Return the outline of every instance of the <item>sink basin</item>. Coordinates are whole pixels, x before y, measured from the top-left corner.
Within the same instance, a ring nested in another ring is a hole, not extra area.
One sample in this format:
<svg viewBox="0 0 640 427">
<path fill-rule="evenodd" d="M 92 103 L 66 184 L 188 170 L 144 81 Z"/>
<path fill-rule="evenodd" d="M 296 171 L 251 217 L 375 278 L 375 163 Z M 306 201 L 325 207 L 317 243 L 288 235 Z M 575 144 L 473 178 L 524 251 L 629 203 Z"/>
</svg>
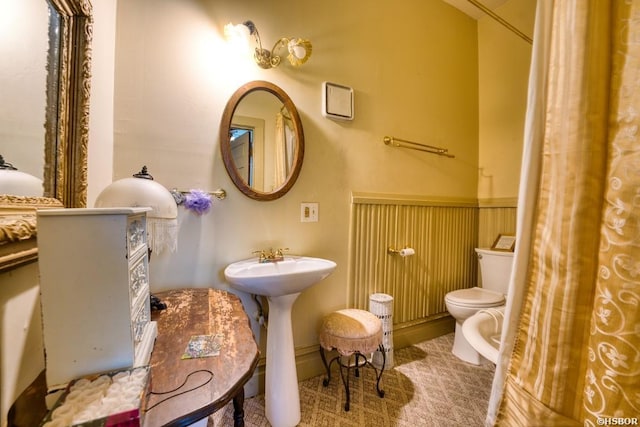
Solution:
<svg viewBox="0 0 640 427">
<path fill-rule="evenodd" d="M 267 325 L 267 338 L 265 384 L 265 415 L 272 427 L 296 427 L 301 420 L 300 404 L 291 316 L 292 306 L 302 291 L 330 275 L 336 267 L 336 263 L 329 260 L 300 256 L 286 256 L 282 261 L 263 263 L 259 263 L 258 258 L 254 258 L 236 262 L 229 265 L 224 272 L 226 278 L 233 287 L 244 292 L 266 297 L 269 305 L 269 313 Z"/>
<path fill-rule="evenodd" d="M 328 276 L 336 268 L 336 262 L 319 258 L 299 256 L 286 256 L 283 261 L 264 263 L 259 263 L 258 258 L 254 258 L 236 262 L 229 265 L 224 272 L 226 279 L 238 290 L 252 294 L 273 297 L 299 293 Z"/>
<path fill-rule="evenodd" d="M 494 364 L 497 364 L 500 347 L 501 334 L 503 326 L 505 305 L 495 308 L 489 308 L 477 311 L 477 313 L 465 320 L 462 326 L 462 331 L 469 344 L 482 356 Z"/>
</svg>

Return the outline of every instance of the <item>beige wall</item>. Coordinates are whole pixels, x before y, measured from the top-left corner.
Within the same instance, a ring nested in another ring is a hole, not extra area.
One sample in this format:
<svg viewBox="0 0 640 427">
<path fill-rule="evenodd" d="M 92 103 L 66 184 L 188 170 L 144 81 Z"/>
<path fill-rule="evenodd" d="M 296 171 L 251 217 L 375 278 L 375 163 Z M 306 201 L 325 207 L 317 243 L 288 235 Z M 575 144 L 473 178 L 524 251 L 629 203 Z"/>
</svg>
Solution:
<svg viewBox="0 0 640 427">
<path fill-rule="evenodd" d="M 315 326 L 321 315 L 346 304 L 350 192 L 354 191 L 421 195 L 429 197 L 477 198 L 516 197 L 517 185 L 511 165 L 520 165 L 519 130 L 509 131 L 510 137 L 499 139 L 514 149 L 484 144 L 482 135 L 490 129 L 496 134 L 512 122 L 485 118 L 481 112 L 489 78 L 485 80 L 483 32 L 477 41 L 476 22 L 438 0 L 409 0 L 401 7 L 378 0 L 364 3 L 329 1 L 311 5 L 304 2 L 153 0 L 118 2 L 116 46 L 116 1 L 93 0 L 95 15 L 89 172 L 89 204 L 114 179 L 130 176 L 146 163 L 159 183 L 171 188 L 226 188 L 229 198 L 215 203 L 211 213 L 201 218 L 180 210 L 180 237 L 178 253 L 156 257 L 151 264 L 153 289 L 183 286 L 212 286 L 226 288 L 221 271 L 227 263 L 250 256 L 250 251 L 271 246 L 289 246 L 293 252 L 336 259 L 339 267 L 332 276 L 303 294 L 294 308 L 294 337 L 297 348 L 316 344 Z M 227 98 L 239 85 L 253 79 L 265 79 L 280 85 L 300 108 L 307 144 L 305 162 L 297 185 L 284 198 L 271 202 L 254 202 L 238 192 L 226 174 L 219 153 L 218 139 L 219 121 Z M 43 366 L 36 264 L 0 275 L 0 311 L 2 315 L 1 416 L 5 426 L 7 406 Z M 305 36 L 315 44 L 311 61 L 298 71 L 284 65 L 275 70 L 261 71 L 248 59 L 227 51 L 220 34 L 224 23 L 253 19 L 268 46 L 282 35 Z M 326 80 L 355 87 L 356 119 L 352 122 L 333 122 L 320 116 L 320 84 Z M 381 141 L 385 134 L 447 147 L 457 158 L 452 160 L 412 151 L 388 148 Z M 520 74 L 526 69 L 519 39 L 501 47 L 505 60 Z M 303 202 L 319 202 L 320 222 L 299 223 L 299 204 Z M 486 193 L 478 179 L 479 160 L 486 173 L 494 174 L 494 191 Z M 501 97 L 511 109 L 525 108 L 521 89 L 517 96 L 503 91 Z M 533 0 L 510 0 L 523 9 Z M 508 153 L 504 161 L 489 164 L 499 153 Z M 252 313 L 255 305 L 245 297 L 248 312 Z"/>
<path fill-rule="evenodd" d="M 113 128 L 114 114 L 114 87 L 115 73 L 116 21 L 117 0 L 91 0 L 95 14 L 94 23 L 92 66 L 92 79 L 90 110 L 90 141 L 88 149 L 88 174 L 87 205 L 92 207 L 100 191 L 113 180 L 113 150 L 114 132 Z"/>
<path fill-rule="evenodd" d="M 478 21 L 478 41 L 479 60 L 478 64 L 479 86 L 479 164 L 478 200 L 515 199 L 518 193 L 526 104 L 531 45 L 486 15 Z M 532 39 L 536 0 L 510 0 L 496 9 L 497 13 Z M 507 205 L 513 206 L 513 202 L 507 201 Z"/>
<path fill-rule="evenodd" d="M 531 45 L 489 17 L 485 16 L 478 20 L 478 43 L 479 59 L 478 63 L 479 91 L 479 143 L 478 197 L 480 204 L 478 246 L 490 247 L 499 234 L 516 234 L 516 211 L 524 130 L 531 49 Z M 532 39 L 536 0 L 509 0 L 494 11 Z"/>
<path fill-rule="evenodd" d="M 350 197 L 351 191 L 430 195 L 441 197 L 474 198 L 477 190 L 477 104 L 477 42 L 475 21 L 443 2 L 415 0 L 407 1 L 402 8 L 384 1 L 361 3 L 336 1 L 308 3 L 295 1 L 263 2 L 149 0 L 119 3 L 116 63 L 114 179 L 125 177 L 146 165 L 157 181 L 169 188 L 224 188 L 229 193 L 226 200 L 215 202 L 212 212 L 200 218 L 182 210 L 178 253 L 160 256 L 151 262 L 152 289 L 190 286 L 227 288 L 222 271 L 229 262 L 251 257 L 254 250 L 272 247 L 289 247 L 292 253 L 330 258 L 339 265 L 331 276 L 302 294 L 293 309 L 294 342 L 297 347 L 317 344 L 316 326 L 322 315 L 346 305 Z M 283 199 L 261 203 L 244 197 L 232 184 L 221 161 L 218 135 L 220 118 L 228 97 L 242 84 L 255 79 L 268 80 L 282 87 L 296 104 L 302 118 L 306 143 L 304 164 L 298 182 Z M 223 27 L 228 21 L 239 22 L 251 18 L 268 47 L 281 35 L 307 36 L 314 44 L 311 60 L 298 70 L 286 65 L 270 70 L 260 70 L 248 55 L 239 57 L 228 50 L 222 36 Z M 321 116 L 321 85 L 324 80 L 354 87 L 355 93 L 355 121 L 335 122 Z M 457 158 L 449 159 L 415 151 L 389 148 L 381 141 L 386 134 L 447 147 Z M 319 202 L 319 223 L 300 223 L 300 202 Z M 248 313 L 255 311 L 252 300 L 244 297 Z M 255 333 L 263 339 L 263 332 L 256 328 Z"/>
</svg>

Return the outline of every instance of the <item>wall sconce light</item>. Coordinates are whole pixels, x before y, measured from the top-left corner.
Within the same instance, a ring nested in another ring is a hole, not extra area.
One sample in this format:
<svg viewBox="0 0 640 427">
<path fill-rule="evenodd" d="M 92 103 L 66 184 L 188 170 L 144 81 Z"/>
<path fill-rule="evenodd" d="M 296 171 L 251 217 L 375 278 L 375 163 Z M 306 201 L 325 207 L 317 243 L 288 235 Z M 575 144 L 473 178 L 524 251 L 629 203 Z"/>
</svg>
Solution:
<svg viewBox="0 0 640 427">
<path fill-rule="evenodd" d="M 309 40 L 298 38 L 280 38 L 274 45 L 271 51 L 263 48 L 257 28 L 252 21 L 248 20 L 240 24 L 235 25 L 231 23 L 227 24 L 224 28 L 225 38 L 230 39 L 240 37 L 247 38 L 254 35 L 257 46 L 254 52 L 254 58 L 256 62 L 261 68 L 266 69 L 277 67 L 281 61 L 281 57 L 277 54 L 277 50 L 286 47 L 289 53 L 287 58 L 292 65 L 297 67 L 305 63 L 311 55 L 312 51 L 312 46 Z"/>
</svg>

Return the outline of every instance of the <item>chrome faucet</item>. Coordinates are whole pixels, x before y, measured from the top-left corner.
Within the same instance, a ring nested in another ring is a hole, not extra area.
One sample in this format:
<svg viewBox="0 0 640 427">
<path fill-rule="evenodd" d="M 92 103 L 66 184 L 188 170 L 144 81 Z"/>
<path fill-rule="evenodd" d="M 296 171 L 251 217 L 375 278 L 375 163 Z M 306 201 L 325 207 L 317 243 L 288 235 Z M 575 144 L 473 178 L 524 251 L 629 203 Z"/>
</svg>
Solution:
<svg viewBox="0 0 640 427">
<path fill-rule="evenodd" d="M 264 250 L 254 251 L 253 254 L 258 254 L 259 258 L 258 263 L 266 263 L 282 261 L 284 260 L 284 252 L 289 250 L 289 248 L 281 248 L 274 251 L 272 247 L 268 251 Z"/>
</svg>

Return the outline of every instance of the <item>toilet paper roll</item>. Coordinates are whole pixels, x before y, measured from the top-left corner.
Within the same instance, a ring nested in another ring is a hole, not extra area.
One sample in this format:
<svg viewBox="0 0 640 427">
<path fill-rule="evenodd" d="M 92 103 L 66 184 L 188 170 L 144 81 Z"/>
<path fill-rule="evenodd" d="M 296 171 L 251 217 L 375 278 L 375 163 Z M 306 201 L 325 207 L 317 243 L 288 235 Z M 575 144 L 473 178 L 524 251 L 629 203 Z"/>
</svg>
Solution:
<svg viewBox="0 0 640 427">
<path fill-rule="evenodd" d="M 415 250 L 412 248 L 404 248 L 399 251 L 399 255 L 402 257 L 404 257 L 411 256 L 415 254 Z"/>
</svg>

